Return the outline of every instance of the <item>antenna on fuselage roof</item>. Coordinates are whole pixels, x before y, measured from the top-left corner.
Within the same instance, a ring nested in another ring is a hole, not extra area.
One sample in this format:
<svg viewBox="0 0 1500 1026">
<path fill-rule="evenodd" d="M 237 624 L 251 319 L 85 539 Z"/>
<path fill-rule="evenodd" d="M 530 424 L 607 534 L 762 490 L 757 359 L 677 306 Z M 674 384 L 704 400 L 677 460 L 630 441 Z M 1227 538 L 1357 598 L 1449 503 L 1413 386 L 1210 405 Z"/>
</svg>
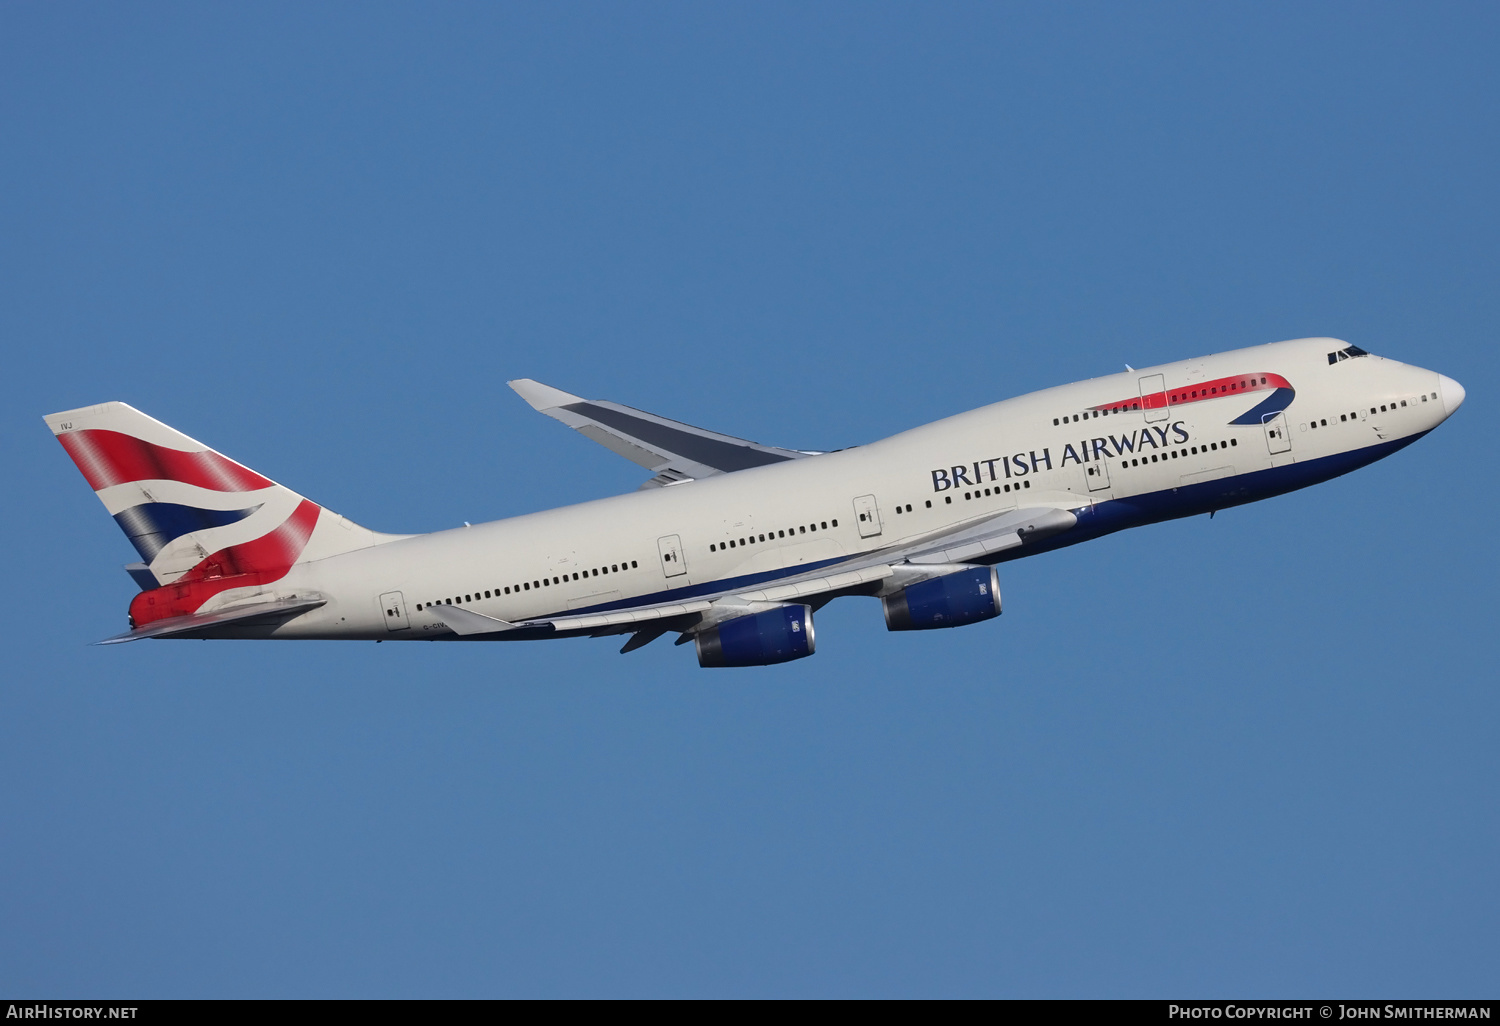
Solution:
<svg viewBox="0 0 1500 1026">
<path fill-rule="evenodd" d="M 1134 372 L 1136 368 L 1134 368 L 1127 363 L 1125 367 L 1128 372 Z"/>
</svg>

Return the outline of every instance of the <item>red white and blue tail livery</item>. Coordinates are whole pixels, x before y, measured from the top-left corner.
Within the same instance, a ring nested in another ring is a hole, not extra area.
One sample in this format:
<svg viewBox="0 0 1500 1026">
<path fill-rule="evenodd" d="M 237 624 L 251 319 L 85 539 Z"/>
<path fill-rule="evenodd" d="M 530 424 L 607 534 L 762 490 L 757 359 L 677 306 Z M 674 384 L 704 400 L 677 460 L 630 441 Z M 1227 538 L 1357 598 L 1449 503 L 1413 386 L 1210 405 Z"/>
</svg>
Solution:
<svg viewBox="0 0 1500 1026">
<path fill-rule="evenodd" d="M 1093 379 L 1013 398 L 850 449 L 821 453 L 756 443 L 523 379 L 510 384 L 533 407 L 649 470 L 652 476 L 633 494 L 422 536 L 373 533 L 119 401 L 53 414 L 44 419 L 140 557 L 126 568 L 141 590 L 129 603 L 130 630 L 108 642 L 146 638 L 509 640 L 629 634 L 626 652 L 671 632 L 694 644 L 703 667 L 766 665 L 814 654 L 813 611 L 837 596 L 879 598 L 889 630 L 942 629 L 994 618 L 1001 610 L 996 564 L 1135 526 L 1227 508 L 1315 484 L 1390 455 L 1433 429 L 1462 405 L 1464 388 L 1443 375 L 1364 352 L 1332 338 L 1288 341 Z"/>
</svg>

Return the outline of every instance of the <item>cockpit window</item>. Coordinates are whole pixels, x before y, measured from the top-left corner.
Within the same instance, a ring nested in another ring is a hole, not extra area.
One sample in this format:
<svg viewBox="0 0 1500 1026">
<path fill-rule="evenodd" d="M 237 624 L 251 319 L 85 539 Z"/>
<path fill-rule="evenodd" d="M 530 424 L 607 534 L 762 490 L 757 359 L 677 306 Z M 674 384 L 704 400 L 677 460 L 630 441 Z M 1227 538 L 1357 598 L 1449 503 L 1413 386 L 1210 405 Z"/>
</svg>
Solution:
<svg viewBox="0 0 1500 1026">
<path fill-rule="evenodd" d="M 1335 352 L 1328 353 L 1328 363 L 1332 365 L 1340 361 L 1360 357 L 1364 357 L 1370 354 L 1356 346 L 1350 346 Z"/>
</svg>

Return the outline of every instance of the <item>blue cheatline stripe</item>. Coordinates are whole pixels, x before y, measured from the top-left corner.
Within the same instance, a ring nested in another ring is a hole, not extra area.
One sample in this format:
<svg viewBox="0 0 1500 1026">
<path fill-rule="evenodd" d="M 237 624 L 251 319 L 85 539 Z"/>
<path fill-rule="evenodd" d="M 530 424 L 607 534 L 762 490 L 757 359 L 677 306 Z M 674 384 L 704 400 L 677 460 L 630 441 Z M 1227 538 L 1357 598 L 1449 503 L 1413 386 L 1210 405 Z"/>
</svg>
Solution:
<svg viewBox="0 0 1500 1026">
<path fill-rule="evenodd" d="M 554 617 L 589 615 L 621 609 L 678 602 L 730 589 L 737 590 L 763 585 L 863 557 L 868 553 L 855 553 L 830 559 L 736 577 L 720 579 L 592 606 L 526 617 L 530 620 Z"/>
<path fill-rule="evenodd" d="M 241 510 L 212 510 L 171 503 L 146 503 L 125 510 L 113 516 L 147 564 L 170 542 L 192 532 L 228 525 L 247 518 L 261 508 L 261 504 Z"/>
<path fill-rule="evenodd" d="M 1425 432 L 1326 457 L 1237 475 L 1205 483 L 1167 489 L 1075 508 L 1079 524 L 1060 535 L 1008 550 L 982 562 L 1003 562 L 1072 545 L 1125 529 L 1219 510 L 1300 489 L 1350 472 L 1388 456 L 1425 436 Z M 868 553 L 858 553 L 838 558 L 739 577 L 716 580 L 590 607 L 528 617 L 534 619 L 604 612 L 617 609 L 680 601 L 719 591 L 738 590 L 860 558 Z M 440 635 L 429 640 L 530 640 L 558 636 L 549 626 L 478 635 Z"/>
<path fill-rule="evenodd" d="M 1290 492 L 1346 474 L 1388 456 L 1425 436 L 1425 432 L 1346 452 L 1200 483 L 1102 502 L 1093 507 L 1073 511 L 1080 517 L 1077 525 L 1065 533 L 1000 555 L 997 563 L 1071 545 L 1126 529 L 1221 510 Z"/>
<path fill-rule="evenodd" d="M 1276 388 L 1271 395 L 1241 416 L 1228 423 L 1235 425 L 1258 425 L 1262 423 L 1265 416 L 1284 411 L 1291 403 L 1295 397 L 1295 390 L 1291 388 Z"/>
</svg>

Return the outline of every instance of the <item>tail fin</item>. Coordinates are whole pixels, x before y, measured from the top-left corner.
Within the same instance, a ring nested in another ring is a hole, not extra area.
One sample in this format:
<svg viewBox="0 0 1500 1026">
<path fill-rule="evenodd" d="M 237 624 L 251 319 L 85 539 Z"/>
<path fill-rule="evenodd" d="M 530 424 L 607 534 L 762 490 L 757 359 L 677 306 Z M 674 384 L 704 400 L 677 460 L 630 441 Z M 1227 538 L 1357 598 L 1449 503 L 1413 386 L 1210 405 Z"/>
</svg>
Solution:
<svg viewBox="0 0 1500 1026">
<path fill-rule="evenodd" d="M 120 401 L 49 415 L 44 419 L 144 561 L 127 567 L 143 588 L 187 584 L 199 605 L 219 592 L 242 587 L 259 587 L 283 577 L 293 565 L 366 547 L 394 538 L 364 529 Z"/>
</svg>

